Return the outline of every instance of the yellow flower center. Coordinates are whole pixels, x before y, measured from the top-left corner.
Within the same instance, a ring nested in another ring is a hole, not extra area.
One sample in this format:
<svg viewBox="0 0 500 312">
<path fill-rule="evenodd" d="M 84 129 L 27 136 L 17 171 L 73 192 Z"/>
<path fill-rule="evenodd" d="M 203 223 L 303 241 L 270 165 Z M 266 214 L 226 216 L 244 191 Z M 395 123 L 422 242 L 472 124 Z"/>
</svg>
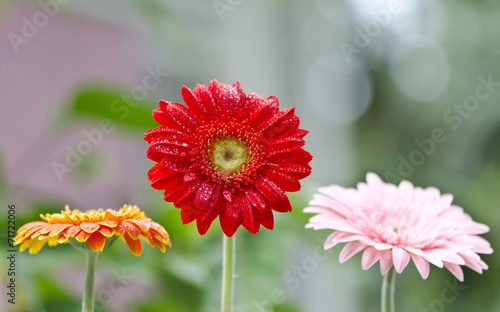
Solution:
<svg viewBox="0 0 500 312">
<path fill-rule="evenodd" d="M 215 142 L 213 150 L 212 159 L 213 163 L 219 170 L 227 172 L 239 171 L 242 165 L 247 162 L 248 158 L 246 146 L 237 140 L 231 139 L 218 140 L 220 141 Z"/>
</svg>

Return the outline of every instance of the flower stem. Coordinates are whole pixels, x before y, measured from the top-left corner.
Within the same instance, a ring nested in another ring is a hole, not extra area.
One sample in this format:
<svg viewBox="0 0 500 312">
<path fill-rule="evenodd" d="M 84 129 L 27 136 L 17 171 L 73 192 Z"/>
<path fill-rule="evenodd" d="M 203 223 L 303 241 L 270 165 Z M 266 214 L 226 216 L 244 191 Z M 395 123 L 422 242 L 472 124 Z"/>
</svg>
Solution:
<svg viewBox="0 0 500 312">
<path fill-rule="evenodd" d="M 83 296 L 82 308 L 82 312 L 94 312 L 94 288 L 95 268 L 96 260 L 98 253 L 91 251 L 86 252 L 87 260 L 87 266 L 85 286 Z"/>
<path fill-rule="evenodd" d="M 381 312 L 395 312 L 394 305 L 394 294 L 395 274 L 395 270 L 393 266 L 383 278 L 382 290 L 381 301 Z"/>
<path fill-rule="evenodd" d="M 223 247 L 223 266 L 222 285 L 222 289 L 221 312 L 232 312 L 233 308 L 234 276 L 235 248 L 235 235 L 228 237 L 224 234 Z"/>
</svg>

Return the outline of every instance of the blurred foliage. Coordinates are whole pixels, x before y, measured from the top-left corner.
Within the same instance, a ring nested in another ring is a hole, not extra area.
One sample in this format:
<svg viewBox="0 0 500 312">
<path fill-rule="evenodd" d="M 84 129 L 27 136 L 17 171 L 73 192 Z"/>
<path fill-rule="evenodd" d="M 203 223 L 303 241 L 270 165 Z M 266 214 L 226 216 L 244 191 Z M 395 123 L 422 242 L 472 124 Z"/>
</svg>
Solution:
<svg viewBox="0 0 500 312">
<path fill-rule="evenodd" d="M 73 104 L 66 110 L 66 114 L 61 120 L 80 118 L 83 116 L 100 117 L 100 119 L 105 118 L 124 126 L 141 129 L 141 131 L 157 127 L 157 124 L 151 116 L 152 109 L 156 108 L 154 105 L 145 101 L 136 102 L 122 92 L 114 90 L 109 90 L 97 87 L 87 87 L 79 90 L 74 97 Z"/>
</svg>

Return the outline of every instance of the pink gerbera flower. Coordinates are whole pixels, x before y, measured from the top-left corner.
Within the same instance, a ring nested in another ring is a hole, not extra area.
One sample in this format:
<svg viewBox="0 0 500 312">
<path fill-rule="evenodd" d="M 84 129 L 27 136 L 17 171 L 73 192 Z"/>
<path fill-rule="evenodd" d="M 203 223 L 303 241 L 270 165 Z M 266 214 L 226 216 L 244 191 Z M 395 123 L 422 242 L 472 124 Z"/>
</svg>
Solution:
<svg viewBox="0 0 500 312">
<path fill-rule="evenodd" d="M 335 185 L 319 189 L 322 194 L 317 194 L 304 211 L 319 214 L 312 217 L 306 227 L 336 230 L 326 240 L 324 248 L 328 249 L 340 243 L 347 243 L 340 254 L 340 263 L 344 262 L 363 249 L 362 267 L 365 271 L 379 260 L 381 272 L 384 276 L 393 266 L 400 274 L 412 258 L 421 276 L 425 279 L 428 277 L 431 263 L 441 268 L 445 267 L 462 282 L 464 276 L 460 265 L 464 265 L 479 273 L 488 268 L 477 253 L 488 254 L 493 252 L 488 241 L 478 236 L 489 231 L 489 227 L 483 224 L 477 223 L 459 207 L 451 204 L 453 196 L 449 194 L 441 195 L 438 189 L 431 187 L 424 189 L 413 186 L 409 181 L 402 181 L 399 186 L 385 183 L 374 173 L 367 173 L 367 183 L 359 183 L 357 189 L 348 189 Z"/>
</svg>

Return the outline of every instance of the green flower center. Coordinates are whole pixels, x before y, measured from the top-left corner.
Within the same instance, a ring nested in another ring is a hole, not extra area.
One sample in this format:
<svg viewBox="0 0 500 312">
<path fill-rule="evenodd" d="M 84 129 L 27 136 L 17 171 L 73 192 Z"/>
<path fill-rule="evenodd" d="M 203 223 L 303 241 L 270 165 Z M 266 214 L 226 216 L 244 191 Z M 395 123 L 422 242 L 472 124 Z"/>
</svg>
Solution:
<svg viewBox="0 0 500 312">
<path fill-rule="evenodd" d="M 232 139 L 224 139 L 214 143 L 212 158 L 213 163 L 218 169 L 222 171 L 229 172 L 239 171 L 242 165 L 247 162 L 248 158 L 246 146 L 240 142 L 236 140 Z"/>
</svg>

